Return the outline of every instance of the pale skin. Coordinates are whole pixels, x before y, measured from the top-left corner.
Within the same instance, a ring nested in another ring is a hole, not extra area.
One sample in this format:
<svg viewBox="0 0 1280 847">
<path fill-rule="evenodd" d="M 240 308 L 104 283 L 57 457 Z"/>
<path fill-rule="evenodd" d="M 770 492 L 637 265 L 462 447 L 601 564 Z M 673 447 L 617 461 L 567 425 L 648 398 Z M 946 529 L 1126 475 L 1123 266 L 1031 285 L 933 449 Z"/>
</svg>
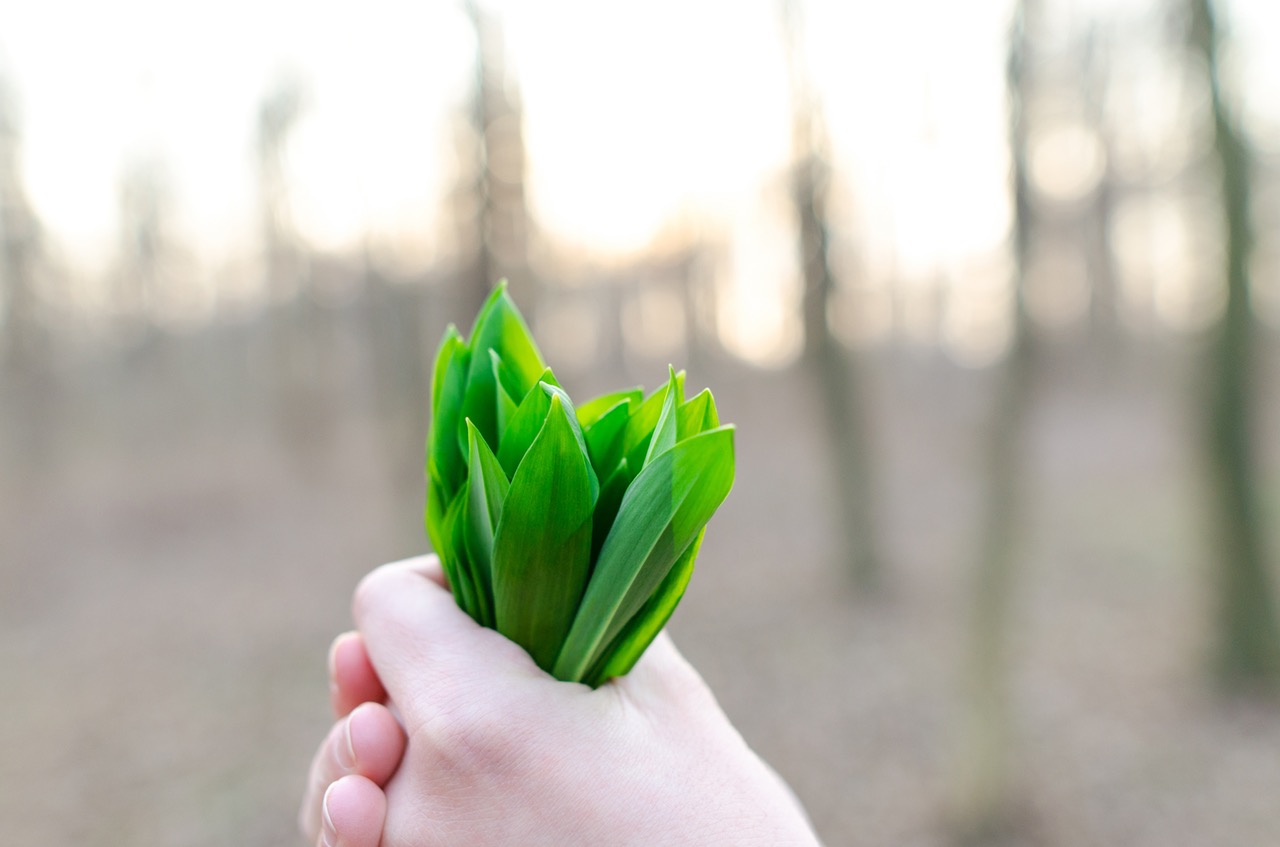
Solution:
<svg viewBox="0 0 1280 847">
<path fill-rule="evenodd" d="M 630 674 L 596 689 L 555 680 L 539 669 L 522 649 L 494 631 L 480 627 L 456 606 L 433 555 L 381 567 L 364 578 L 354 596 L 356 631 L 339 636 L 330 652 L 331 697 L 337 721 L 315 755 L 299 825 L 311 842 L 326 847 L 419 847 L 623 845 L 815 845 L 819 843 L 789 787 L 745 744 L 699 676 L 663 633 Z"/>
</svg>

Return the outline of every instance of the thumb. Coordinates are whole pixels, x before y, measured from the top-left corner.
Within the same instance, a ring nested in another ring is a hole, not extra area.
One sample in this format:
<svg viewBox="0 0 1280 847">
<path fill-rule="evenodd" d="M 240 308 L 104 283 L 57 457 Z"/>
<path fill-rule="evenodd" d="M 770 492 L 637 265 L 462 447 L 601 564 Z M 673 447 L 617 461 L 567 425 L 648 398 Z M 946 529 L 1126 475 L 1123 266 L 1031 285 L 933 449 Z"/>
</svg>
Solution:
<svg viewBox="0 0 1280 847">
<path fill-rule="evenodd" d="M 447 588 L 438 557 L 430 555 L 381 566 L 364 577 L 354 593 L 353 614 L 372 663 L 391 699 L 399 705 L 406 718 L 424 697 L 437 701 L 453 692 L 479 685 L 492 686 L 495 676 L 543 676 L 525 651 L 492 629 L 483 628 L 460 609 Z"/>
</svg>

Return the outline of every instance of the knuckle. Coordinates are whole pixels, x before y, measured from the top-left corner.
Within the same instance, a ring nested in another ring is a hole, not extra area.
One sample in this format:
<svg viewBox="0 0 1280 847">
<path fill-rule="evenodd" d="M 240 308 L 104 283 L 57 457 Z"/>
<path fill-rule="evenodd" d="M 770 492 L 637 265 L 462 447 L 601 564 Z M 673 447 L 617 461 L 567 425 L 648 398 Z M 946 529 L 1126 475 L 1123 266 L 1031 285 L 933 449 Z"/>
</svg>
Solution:
<svg viewBox="0 0 1280 847">
<path fill-rule="evenodd" d="M 503 710 L 491 700 L 482 701 L 462 699 L 448 707 L 440 710 L 421 728 L 425 743 L 443 767 L 456 771 L 475 774 L 506 771 L 519 757 L 528 733 L 522 728 L 523 720 Z"/>
</svg>

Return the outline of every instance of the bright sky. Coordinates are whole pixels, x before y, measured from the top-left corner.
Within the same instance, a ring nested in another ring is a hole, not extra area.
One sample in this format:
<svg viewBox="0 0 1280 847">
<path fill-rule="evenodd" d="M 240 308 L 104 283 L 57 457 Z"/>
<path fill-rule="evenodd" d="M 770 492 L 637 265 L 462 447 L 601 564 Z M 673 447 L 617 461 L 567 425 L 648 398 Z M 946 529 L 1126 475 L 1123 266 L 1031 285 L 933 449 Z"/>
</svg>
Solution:
<svg viewBox="0 0 1280 847">
<path fill-rule="evenodd" d="M 283 73 L 305 78 L 309 101 L 289 160 L 301 226 L 308 237 L 325 247 L 352 246 L 367 238 L 415 238 L 428 246 L 438 232 L 435 208 L 451 177 L 451 115 L 466 94 L 474 39 L 456 0 L 368 0 L 357 7 L 289 0 L 227 0 L 213 5 L 185 0 L 45 0 L 7 4 L 0 14 L 0 66 L 21 97 L 26 185 L 38 212 L 73 266 L 93 273 L 114 251 L 119 177 L 125 163 L 152 154 L 165 160 L 174 186 L 174 229 L 209 264 L 253 249 L 256 221 L 253 142 L 260 98 Z M 525 104 L 531 204 L 542 228 L 557 238 L 600 254 L 639 252 L 677 215 L 698 214 L 731 229 L 736 285 L 749 300 L 738 319 L 778 323 L 777 299 L 795 287 L 785 257 L 790 237 L 767 204 L 777 200 L 789 144 L 786 81 L 779 39 L 777 0 L 651 0 L 642 4 L 595 0 L 490 1 L 502 13 Z M 860 240 L 849 248 L 877 273 L 918 281 L 962 277 L 1000 248 L 1008 228 L 1003 72 L 1010 0 L 808 1 L 810 69 L 822 89 L 843 186 L 836 202 Z M 1231 68 L 1250 80 L 1243 106 L 1256 125 L 1280 135 L 1280 5 L 1266 0 L 1233 3 L 1241 37 Z M 1134 15 L 1155 0 L 1065 0 L 1053 6 L 1062 21 L 1121 6 Z"/>
</svg>

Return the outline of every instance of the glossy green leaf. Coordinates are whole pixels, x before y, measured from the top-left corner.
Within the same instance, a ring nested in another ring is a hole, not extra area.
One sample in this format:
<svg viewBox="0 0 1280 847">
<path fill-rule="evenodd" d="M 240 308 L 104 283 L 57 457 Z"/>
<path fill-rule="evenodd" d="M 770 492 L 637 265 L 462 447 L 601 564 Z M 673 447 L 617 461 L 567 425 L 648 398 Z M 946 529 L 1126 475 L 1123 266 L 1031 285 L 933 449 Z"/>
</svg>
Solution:
<svg viewBox="0 0 1280 847">
<path fill-rule="evenodd" d="M 627 463 L 624 458 L 601 486 L 594 512 L 591 557 L 592 562 L 598 561 L 600 551 L 611 529 L 628 486 L 633 478 Z"/>
<path fill-rule="evenodd" d="M 639 388 L 625 390 L 610 393 L 593 398 L 576 408 L 576 415 L 581 427 L 585 430 L 593 425 L 606 413 L 611 411 L 620 403 L 635 404 L 643 401 L 643 390 Z"/>
<path fill-rule="evenodd" d="M 588 574 L 594 501 L 591 491 L 589 462 L 575 435 L 571 409 L 564 407 L 558 394 L 552 394 L 545 424 L 520 463 L 511 482 L 495 538 L 493 558 L 493 580 L 497 630 L 526 649 L 541 668 L 550 670 L 582 598 Z"/>
<path fill-rule="evenodd" d="M 677 394 L 679 387 L 674 369 L 671 368 L 667 389 L 659 417 L 648 445 L 643 466 L 648 466 L 656 455 L 660 455 L 675 446 L 677 438 Z"/>
<path fill-rule="evenodd" d="M 678 426 L 678 440 L 683 440 L 694 435 L 716 428 L 720 425 L 714 399 L 709 389 L 704 389 L 699 394 L 685 402 L 678 410 L 677 414 Z"/>
<path fill-rule="evenodd" d="M 464 482 L 463 488 L 449 506 L 442 523 L 444 549 L 440 551 L 442 566 L 455 598 L 462 609 L 479 622 L 482 616 L 466 551 L 464 514 L 467 501 L 467 486 Z"/>
<path fill-rule="evenodd" d="M 518 405 L 517 398 L 523 397 L 527 392 L 527 388 L 522 389 L 518 384 L 518 380 L 503 363 L 500 354 L 494 350 L 489 351 L 495 378 L 495 399 L 496 425 L 500 442 L 501 436 Z"/>
<path fill-rule="evenodd" d="M 526 394 L 510 419 L 501 437 L 496 456 L 509 479 L 514 477 L 520 462 L 544 426 L 551 407 L 553 393 L 545 383 L 539 382 Z"/>
<path fill-rule="evenodd" d="M 597 475 L 603 479 L 609 477 L 623 459 L 621 448 L 623 435 L 631 415 L 632 406 L 637 402 L 629 398 L 621 401 L 600 416 L 592 423 L 583 427 L 583 432 L 588 452 Z"/>
<path fill-rule="evenodd" d="M 564 680 L 580 680 L 592 668 L 607 647 L 664 581 L 679 558 L 684 554 L 729 492 L 733 479 L 733 429 L 731 425 L 697 435 L 656 456 L 638 475 L 625 494 L 617 516 L 591 576 L 591 580 L 561 652 L 555 662 L 554 675 Z"/>
<path fill-rule="evenodd" d="M 468 343 L 472 355 L 466 378 L 466 387 L 460 416 L 470 419 L 493 449 L 498 445 L 496 391 L 497 382 L 488 350 L 496 350 L 518 386 L 535 385 L 546 366 L 522 317 L 507 293 L 505 283 L 500 283 L 491 294 L 478 315 Z"/>
<path fill-rule="evenodd" d="M 465 475 L 465 460 L 456 435 L 462 425 L 461 411 L 466 390 L 466 377 L 470 364 L 470 352 L 454 332 L 454 337 L 447 335 L 441 347 L 434 370 L 432 417 L 428 446 L 429 470 L 433 462 L 438 482 L 447 496 L 452 496 L 461 484 Z"/>
<path fill-rule="evenodd" d="M 705 526 L 686 551 L 681 555 L 659 587 L 601 655 L 583 681 L 596 688 L 610 679 L 627 674 L 667 623 L 683 595 L 691 578 L 698 552 L 705 534 Z"/>
<path fill-rule="evenodd" d="M 467 421 L 469 437 L 468 496 L 465 521 L 467 554 L 471 567 L 471 574 L 480 608 L 487 614 L 481 624 L 492 627 L 494 623 L 492 616 L 492 563 L 495 531 L 500 521 L 509 486 L 509 482 L 498 461 L 474 425 Z"/>
<path fill-rule="evenodd" d="M 670 379 L 665 385 L 656 390 L 639 405 L 633 411 L 623 435 L 621 451 L 623 457 L 627 459 L 633 473 L 638 473 L 644 466 L 650 441 L 673 383 Z M 684 372 L 679 372 L 674 376 L 675 400 L 677 406 L 683 402 Z"/>
<path fill-rule="evenodd" d="M 434 463 L 429 460 L 428 484 L 424 514 L 424 519 L 429 539 L 435 552 L 443 558 L 446 552 L 447 537 L 443 527 L 445 515 L 448 505 L 447 499 L 437 480 L 437 471 L 432 467 Z"/>
</svg>

